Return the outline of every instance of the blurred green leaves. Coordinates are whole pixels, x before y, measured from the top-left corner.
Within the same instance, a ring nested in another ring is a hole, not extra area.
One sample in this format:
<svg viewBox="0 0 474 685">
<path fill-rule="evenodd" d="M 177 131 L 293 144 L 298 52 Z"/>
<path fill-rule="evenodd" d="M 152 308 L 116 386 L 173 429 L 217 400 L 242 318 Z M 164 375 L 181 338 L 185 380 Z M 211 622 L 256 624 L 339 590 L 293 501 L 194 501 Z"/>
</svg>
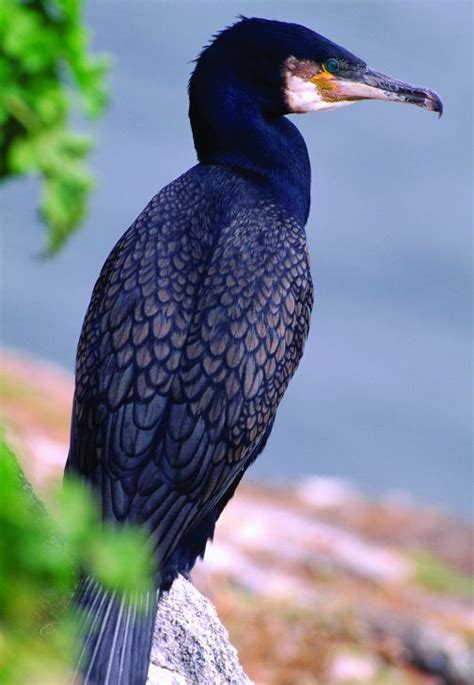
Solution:
<svg viewBox="0 0 474 685">
<path fill-rule="evenodd" d="M 152 564 L 151 556 L 142 534 L 138 530 L 126 529 L 118 530 L 99 522 L 98 513 L 84 487 L 75 482 L 69 482 L 48 501 L 48 510 L 38 501 L 24 477 L 11 450 L 0 437 L 0 683 L 7 685 L 20 685 L 24 683 L 64 683 L 69 670 L 76 625 L 79 617 L 70 606 L 70 599 L 78 577 L 79 568 L 92 575 L 106 587 L 122 593 L 138 593 L 151 589 Z"/>
<path fill-rule="evenodd" d="M 68 117 L 72 106 L 78 104 L 87 116 L 96 117 L 102 113 L 107 102 L 105 76 L 109 65 L 106 59 L 91 56 L 88 51 L 88 34 L 82 23 L 82 0 L 2 0 L 0 7 L 0 179 L 29 174 L 38 175 L 42 181 L 40 207 L 41 215 L 47 226 L 47 251 L 51 254 L 56 252 L 68 237 L 80 224 L 86 214 L 88 197 L 94 185 L 94 179 L 83 163 L 92 147 L 92 138 L 73 131 L 68 127 Z"/>
</svg>

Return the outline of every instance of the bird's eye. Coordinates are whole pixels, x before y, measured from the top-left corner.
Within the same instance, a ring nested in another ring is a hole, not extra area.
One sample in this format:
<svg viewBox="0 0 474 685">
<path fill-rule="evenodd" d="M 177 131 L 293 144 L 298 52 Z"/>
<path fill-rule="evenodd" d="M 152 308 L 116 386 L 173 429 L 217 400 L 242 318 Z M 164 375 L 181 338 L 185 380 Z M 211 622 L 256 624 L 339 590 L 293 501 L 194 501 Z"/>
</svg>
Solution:
<svg viewBox="0 0 474 685">
<path fill-rule="evenodd" d="M 324 64 L 324 68 L 330 73 L 336 73 L 339 71 L 340 65 L 338 60 L 334 58 L 329 58 Z"/>
</svg>

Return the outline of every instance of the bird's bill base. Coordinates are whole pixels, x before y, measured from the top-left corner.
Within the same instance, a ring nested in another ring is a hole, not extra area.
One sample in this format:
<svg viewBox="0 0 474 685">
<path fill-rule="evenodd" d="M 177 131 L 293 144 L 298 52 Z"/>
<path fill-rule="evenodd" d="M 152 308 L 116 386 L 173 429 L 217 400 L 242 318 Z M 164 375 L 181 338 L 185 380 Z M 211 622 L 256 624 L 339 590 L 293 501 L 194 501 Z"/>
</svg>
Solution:
<svg viewBox="0 0 474 685">
<path fill-rule="evenodd" d="M 325 72 L 321 72 L 311 79 L 327 104 L 331 103 L 336 106 L 362 100 L 375 99 L 412 104 L 425 109 L 436 112 L 441 116 L 443 112 L 443 104 L 437 93 L 429 89 L 413 86 L 409 84 L 392 78 L 368 67 L 364 67 L 360 73 L 336 76 Z"/>
</svg>

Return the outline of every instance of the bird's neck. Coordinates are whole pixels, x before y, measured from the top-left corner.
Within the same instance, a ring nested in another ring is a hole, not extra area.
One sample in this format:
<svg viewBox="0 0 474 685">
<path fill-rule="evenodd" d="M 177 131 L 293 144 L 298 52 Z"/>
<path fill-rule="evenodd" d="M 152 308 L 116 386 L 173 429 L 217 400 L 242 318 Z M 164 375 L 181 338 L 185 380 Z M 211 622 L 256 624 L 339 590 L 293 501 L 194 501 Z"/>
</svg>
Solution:
<svg viewBox="0 0 474 685">
<path fill-rule="evenodd" d="M 302 225 L 306 223 L 310 207 L 310 190 L 311 172 L 309 158 L 305 142 L 295 125 L 282 116 L 266 117 L 248 102 L 232 108 L 219 107 L 207 108 L 206 112 L 199 111 L 191 100 L 190 115 L 196 149 L 201 163 L 208 164 L 224 164 L 237 169 L 251 176 L 254 183 L 274 196 L 275 200 Z"/>
</svg>

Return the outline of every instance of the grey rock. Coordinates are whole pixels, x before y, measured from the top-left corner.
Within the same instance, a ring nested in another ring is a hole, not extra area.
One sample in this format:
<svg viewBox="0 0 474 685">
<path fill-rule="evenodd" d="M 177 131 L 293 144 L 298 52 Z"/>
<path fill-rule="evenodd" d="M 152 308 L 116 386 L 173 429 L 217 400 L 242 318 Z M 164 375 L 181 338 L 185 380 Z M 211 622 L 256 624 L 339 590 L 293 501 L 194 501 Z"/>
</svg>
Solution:
<svg viewBox="0 0 474 685">
<path fill-rule="evenodd" d="M 174 583 L 170 591 L 161 597 L 157 612 L 147 685 L 253 685 L 242 669 L 239 661 L 237 651 L 230 643 L 228 633 L 221 623 L 211 602 L 200 594 L 192 583 L 180 576 Z"/>
</svg>

